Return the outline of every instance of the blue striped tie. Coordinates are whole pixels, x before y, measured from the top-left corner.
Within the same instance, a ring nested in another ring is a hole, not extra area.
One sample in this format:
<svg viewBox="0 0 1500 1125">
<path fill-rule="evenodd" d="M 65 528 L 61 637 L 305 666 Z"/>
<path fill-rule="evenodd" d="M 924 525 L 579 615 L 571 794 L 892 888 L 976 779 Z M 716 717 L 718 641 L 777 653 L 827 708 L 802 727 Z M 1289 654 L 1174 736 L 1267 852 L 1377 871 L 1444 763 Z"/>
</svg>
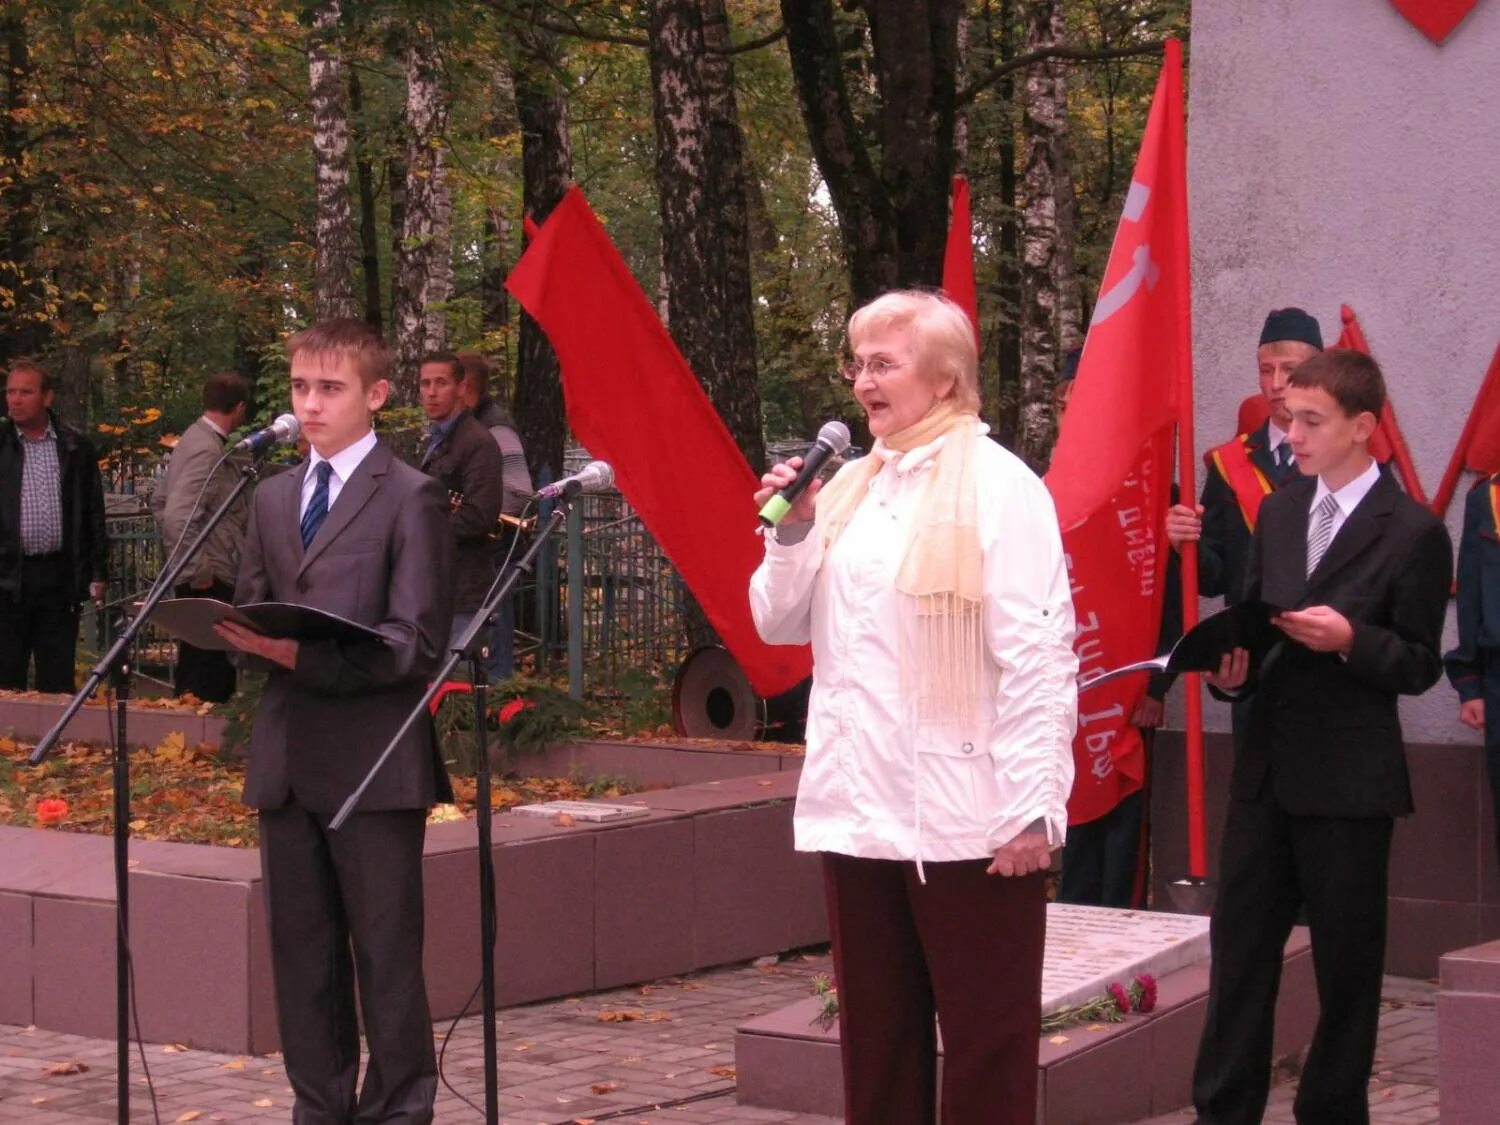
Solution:
<svg viewBox="0 0 1500 1125">
<path fill-rule="evenodd" d="M 309 546 L 326 518 L 329 504 L 329 483 L 332 470 L 331 462 L 321 460 L 315 468 L 317 479 L 312 495 L 300 521 L 301 540 L 305 550 Z"/>
</svg>

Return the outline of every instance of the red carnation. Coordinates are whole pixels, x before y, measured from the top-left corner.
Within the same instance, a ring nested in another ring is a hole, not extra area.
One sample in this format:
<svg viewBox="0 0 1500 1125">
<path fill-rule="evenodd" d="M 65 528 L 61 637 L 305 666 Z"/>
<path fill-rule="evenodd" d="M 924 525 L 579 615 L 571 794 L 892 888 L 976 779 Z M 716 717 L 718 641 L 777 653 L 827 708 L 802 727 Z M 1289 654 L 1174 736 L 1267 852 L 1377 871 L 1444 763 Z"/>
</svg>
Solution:
<svg viewBox="0 0 1500 1125">
<path fill-rule="evenodd" d="M 522 698 L 518 698 L 510 701 L 501 708 L 498 713 L 498 719 L 502 724 L 512 722 L 523 710 L 535 709 L 536 703 Z"/>
<path fill-rule="evenodd" d="M 1126 991 L 1119 983 L 1111 983 L 1108 988 L 1110 994 L 1122 1014 L 1128 1014 L 1131 1010 L 1131 1001 Z"/>
<path fill-rule="evenodd" d="M 35 812 L 35 819 L 38 824 L 58 824 L 67 816 L 69 809 L 67 801 L 60 798 L 48 798 L 37 801 Z"/>
<path fill-rule="evenodd" d="M 1148 1013 L 1155 1009 L 1157 1001 L 1157 985 L 1152 974 L 1140 974 L 1135 979 L 1135 983 L 1138 994 L 1136 998 L 1136 1010 L 1142 1013 Z"/>
</svg>

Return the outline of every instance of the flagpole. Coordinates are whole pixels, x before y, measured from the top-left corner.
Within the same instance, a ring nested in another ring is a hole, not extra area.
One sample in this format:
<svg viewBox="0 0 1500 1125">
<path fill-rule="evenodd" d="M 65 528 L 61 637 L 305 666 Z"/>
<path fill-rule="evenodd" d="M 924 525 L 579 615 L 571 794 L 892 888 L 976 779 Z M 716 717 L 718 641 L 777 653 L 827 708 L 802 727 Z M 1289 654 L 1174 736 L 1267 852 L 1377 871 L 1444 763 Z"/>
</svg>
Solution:
<svg viewBox="0 0 1500 1125">
<path fill-rule="evenodd" d="M 1201 689 L 1198 674 L 1185 676 L 1185 761 L 1188 832 L 1189 876 L 1193 881 L 1205 881 L 1208 875 L 1205 806 L 1205 762 L 1203 738 Z M 1180 333 L 1177 398 L 1178 477 L 1181 503 L 1193 506 L 1196 498 L 1191 315 L 1191 285 L 1184 285 L 1178 315 Z M 1186 634 L 1198 621 L 1198 558 L 1196 541 L 1188 541 L 1180 546 L 1183 630 Z M 1171 144 L 1185 151 L 1181 90 L 1182 62 L 1180 41 L 1174 38 L 1165 43 L 1164 68 L 1179 91 L 1167 125 L 1171 132 Z M 1189 243 L 1186 235 L 1177 249 L 1178 260 L 1172 264 L 1190 278 Z M 1188 232 L 1187 199 L 1185 193 L 1175 203 L 1180 209 L 1178 230 Z"/>
</svg>

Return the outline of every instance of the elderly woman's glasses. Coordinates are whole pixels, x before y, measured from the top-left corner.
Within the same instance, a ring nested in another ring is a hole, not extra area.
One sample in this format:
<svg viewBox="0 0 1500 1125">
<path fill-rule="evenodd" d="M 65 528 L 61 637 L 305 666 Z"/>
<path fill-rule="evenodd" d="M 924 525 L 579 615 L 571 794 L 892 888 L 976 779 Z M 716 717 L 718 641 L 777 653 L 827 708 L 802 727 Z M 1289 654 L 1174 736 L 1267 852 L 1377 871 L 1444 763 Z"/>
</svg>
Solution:
<svg viewBox="0 0 1500 1125">
<path fill-rule="evenodd" d="M 890 372 L 908 365 L 903 362 L 892 362 L 883 358 L 878 357 L 868 360 L 853 360 L 845 363 L 841 369 L 842 378 L 849 384 L 856 382 L 861 374 L 867 371 L 877 381 L 882 379 Z"/>
</svg>

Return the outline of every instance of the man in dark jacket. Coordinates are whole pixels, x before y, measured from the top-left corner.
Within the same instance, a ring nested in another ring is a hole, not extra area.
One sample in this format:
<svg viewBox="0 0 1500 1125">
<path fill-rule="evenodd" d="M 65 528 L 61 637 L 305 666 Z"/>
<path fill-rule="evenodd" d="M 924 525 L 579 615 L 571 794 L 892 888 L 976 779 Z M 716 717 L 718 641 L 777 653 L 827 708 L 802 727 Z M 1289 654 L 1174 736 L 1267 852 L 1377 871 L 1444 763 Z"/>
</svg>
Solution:
<svg viewBox="0 0 1500 1125">
<path fill-rule="evenodd" d="M 107 547 L 102 484 L 94 449 L 82 435 L 58 422 L 51 412 L 54 391 L 48 374 L 39 366 L 23 359 L 12 366 L 5 381 L 9 424 L 0 428 L 0 689 L 25 690 L 28 666 L 35 660 L 35 689 L 44 692 L 72 692 L 80 603 L 89 598 L 102 603 L 107 587 Z"/>
<path fill-rule="evenodd" d="M 433 353 L 423 358 L 419 370 L 419 394 L 430 427 L 421 452 L 421 470 L 442 482 L 453 501 L 449 521 L 456 549 L 453 575 L 454 637 L 467 625 L 493 581 L 497 559 L 497 528 L 502 505 L 504 468 L 501 454 L 487 430 L 462 406 L 462 367 L 453 353 Z"/>
</svg>

